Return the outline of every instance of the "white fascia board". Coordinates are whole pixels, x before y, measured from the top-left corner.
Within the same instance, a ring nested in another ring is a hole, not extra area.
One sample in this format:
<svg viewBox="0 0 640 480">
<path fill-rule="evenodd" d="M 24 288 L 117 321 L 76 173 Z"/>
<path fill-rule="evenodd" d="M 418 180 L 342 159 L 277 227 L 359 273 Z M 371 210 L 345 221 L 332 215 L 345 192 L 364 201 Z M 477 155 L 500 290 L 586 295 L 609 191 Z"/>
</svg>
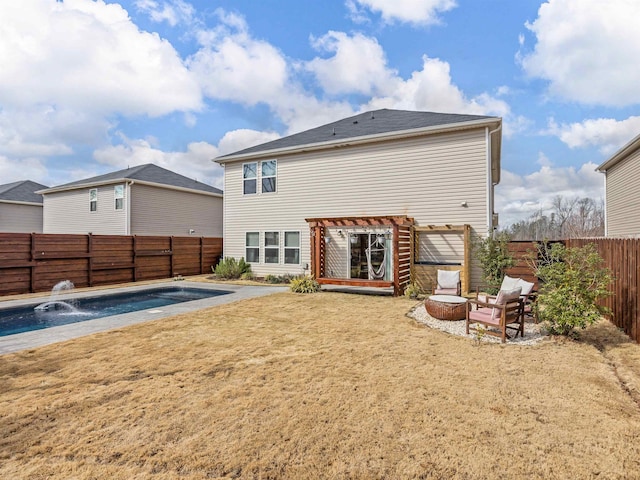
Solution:
<svg viewBox="0 0 640 480">
<path fill-rule="evenodd" d="M 625 145 L 619 150 L 611 157 L 596 168 L 596 171 L 604 172 L 632 153 L 640 147 L 640 135 L 638 135 Z"/>
<path fill-rule="evenodd" d="M 222 165 L 226 163 L 256 159 L 266 157 L 274 157 L 279 155 L 299 153 L 364 144 L 379 141 L 408 138 L 420 136 L 427 134 L 443 133 L 484 127 L 494 125 L 501 125 L 501 119 L 497 117 L 489 119 L 477 120 L 453 124 L 433 126 L 424 128 L 395 131 L 325 142 L 307 144 L 269 150 L 265 150 L 243 154 L 233 155 L 212 160 Z"/>
<path fill-rule="evenodd" d="M 71 186 L 64 187 L 64 186 L 41 190 L 36 192 L 44 195 L 48 194 L 81 189 L 92 188 L 108 185 L 114 185 L 123 183 L 127 183 L 131 185 L 136 184 L 144 185 L 173 190 L 205 195 L 220 198 L 224 196 L 221 194 L 171 185 L 140 180 L 124 178 L 120 179 L 115 179 L 99 182 L 94 182 L 83 184 L 78 184 Z"/>
<path fill-rule="evenodd" d="M 43 205 L 42 203 L 32 202 L 21 201 L 9 200 L 0 200 L 0 203 L 13 204 L 20 205 L 35 206 L 42 207 Z"/>
</svg>

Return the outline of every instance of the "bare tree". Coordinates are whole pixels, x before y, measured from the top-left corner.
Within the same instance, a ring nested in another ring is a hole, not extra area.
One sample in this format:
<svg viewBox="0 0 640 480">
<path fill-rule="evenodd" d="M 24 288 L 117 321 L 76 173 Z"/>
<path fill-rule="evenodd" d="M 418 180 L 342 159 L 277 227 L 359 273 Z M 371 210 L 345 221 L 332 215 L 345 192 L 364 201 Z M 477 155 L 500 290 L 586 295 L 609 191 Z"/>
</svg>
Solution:
<svg viewBox="0 0 640 480">
<path fill-rule="evenodd" d="M 588 197 L 581 198 L 577 197 L 568 198 L 558 195 L 552 200 L 552 211 L 548 216 L 539 211 L 533 214 L 527 219 L 514 224 L 506 229 L 513 240 L 550 240 L 585 237 L 594 237 L 604 235 L 604 205 L 602 200 L 598 201 Z"/>
</svg>

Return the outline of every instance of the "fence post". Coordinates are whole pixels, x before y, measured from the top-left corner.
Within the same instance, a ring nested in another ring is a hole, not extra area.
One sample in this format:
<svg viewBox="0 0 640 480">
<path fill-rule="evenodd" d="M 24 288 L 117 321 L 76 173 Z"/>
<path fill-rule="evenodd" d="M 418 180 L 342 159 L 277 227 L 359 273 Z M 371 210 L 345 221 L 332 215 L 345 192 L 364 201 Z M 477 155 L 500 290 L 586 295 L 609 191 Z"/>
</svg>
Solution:
<svg viewBox="0 0 640 480">
<path fill-rule="evenodd" d="M 88 252 L 89 256 L 88 261 L 88 283 L 89 287 L 93 287 L 93 269 L 94 265 L 93 264 L 93 237 L 92 233 L 88 233 Z"/>
<path fill-rule="evenodd" d="M 30 257 L 30 293 L 35 293 L 35 264 L 36 260 L 35 247 L 35 236 L 36 234 L 32 232 L 30 236 L 30 250 L 31 248 Z"/>
</svg>

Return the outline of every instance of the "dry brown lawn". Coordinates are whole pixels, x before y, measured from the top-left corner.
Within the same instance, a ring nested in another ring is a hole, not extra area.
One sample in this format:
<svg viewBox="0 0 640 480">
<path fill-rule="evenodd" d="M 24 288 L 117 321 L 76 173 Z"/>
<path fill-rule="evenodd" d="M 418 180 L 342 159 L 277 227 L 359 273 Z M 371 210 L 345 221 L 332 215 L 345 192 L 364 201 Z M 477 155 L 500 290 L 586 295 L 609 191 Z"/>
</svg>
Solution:
<svg viewBox="0 0 640 480">
<path fill-rule="evenodd" d="M 204 479 L 208 478 L 357 479 L 460 478 L 605 479 L 640 478 L 640 348 L 606 322 L 588 330 L 579 341 L 545 341 L 533 347 L 476 343 L 419 325 L 405 315 L 416 302 L 400 299 L 332 293 L 301 295 L 286 293 L 227 305 L 14 354 L 0 356 L 0 479 Z"/>
</svg>

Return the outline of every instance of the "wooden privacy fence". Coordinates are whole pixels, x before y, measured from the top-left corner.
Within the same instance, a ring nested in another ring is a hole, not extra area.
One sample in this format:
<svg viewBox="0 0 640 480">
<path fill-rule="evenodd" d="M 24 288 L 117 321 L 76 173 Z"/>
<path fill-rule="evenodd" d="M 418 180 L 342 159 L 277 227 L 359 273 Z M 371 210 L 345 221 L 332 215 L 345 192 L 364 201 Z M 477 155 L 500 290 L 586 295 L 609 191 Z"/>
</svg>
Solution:
<svg viewBox="0 0 640 480">
<path fill-rule="evenodd" d="M 640 344 L 640 289 L 638 285 L 640 278 L 640 239 L 596 238 L 598 239 L 570 239 L 561 241 L 568 247 L 582 247 L 591 243 L 595 244 L 599 254 L 603 258 L 605 266 L 612 271 L 614 279 L 610 287 L 611 296 L 603 300 L 602 304 L 611 310 L 610 321 L 625 332 L 632 339 Z M 538 290 L 538 280 L 532 270 L 530 263 L 526 258 L 530 252 L 536 252 L 538 242 L 510 242 L 509 250 L 516 261 L 516 265 L 505 272 L 510 276 L 523 278 L 528 281 L 535 282 Z"/>
<path fill-rule="evenodd" d="M 0 295 L 4 295 L 48 291 L 59 281 L 70 280 L 77 287 L 84 287 L 172 277 L 179 275 L 194 275 L 211 272 L 211 266 L 216 264 L 222 254 L 222 238 L 199 237 L 79 235 L 0 233 Z"/>
<path fill-rule="evenodd" d="M 603 301 L 603 304 L 611 310 L 610 320 L 634 340 L 640 344 L 640 303 L 638 283 L 640 275 L 638 271 L 640 267 L 640 239 L 598 238 L 600 239 L 574 239 L 566 240 L 566 244 L 571 247 L 581 247 L 590 243 L 595 244 L 600 255 L 603 259 L 606 267 L 610 269 L 614 278 L 611 288 L 612 295 Z"/>
</svg>

